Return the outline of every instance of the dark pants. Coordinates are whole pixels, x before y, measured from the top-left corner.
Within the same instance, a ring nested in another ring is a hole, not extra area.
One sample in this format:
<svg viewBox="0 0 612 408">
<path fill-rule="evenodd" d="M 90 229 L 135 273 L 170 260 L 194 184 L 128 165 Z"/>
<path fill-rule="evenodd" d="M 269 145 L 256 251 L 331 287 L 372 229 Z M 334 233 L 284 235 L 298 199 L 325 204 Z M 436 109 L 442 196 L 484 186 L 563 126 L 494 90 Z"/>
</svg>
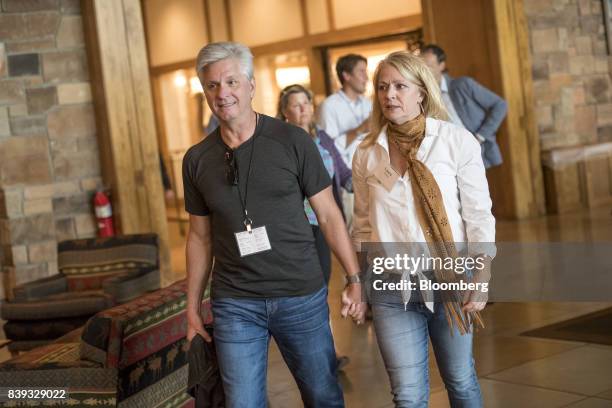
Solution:
<svg viewBox="0 0 612 408">
<path fill-rule="evenodd" d="M 330 249 L 319 226 L 311 225 L 313 233 L 315 240 L 315 244 L 318 256 L 325 281 L 328 286 L 329 284 L 331 273 L 331 254 Z"/>
</svg>

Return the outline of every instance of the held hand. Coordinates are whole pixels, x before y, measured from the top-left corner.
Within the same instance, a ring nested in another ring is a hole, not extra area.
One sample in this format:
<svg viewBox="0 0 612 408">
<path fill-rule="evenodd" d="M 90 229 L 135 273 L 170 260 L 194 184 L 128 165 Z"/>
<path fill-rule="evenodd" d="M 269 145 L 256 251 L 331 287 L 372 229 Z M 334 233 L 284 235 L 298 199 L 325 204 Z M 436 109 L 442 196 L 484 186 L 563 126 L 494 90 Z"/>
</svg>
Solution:
<svg viewBox="0 0 612 408">
<path fill-rule="evenodd" d="M 187 339 L 190 343 L 194 337 L 198 334 L 207 342 L 210 343 L 212 340 L 210 336 L 204 328 L 201 317 L 197 312 L 191 312 L 193 313 L 188 312 L 187 315 L 188 322 L 187 335 Z"/>
<path fill-rule="evenodd" d="M 368 309 L 368 304 L 364 302 L 361 302 L 358 307 L 358 311 L 355 317 L 353 317 L 353 321 L 358 325 L 362 325 L 365 321 L 365 317 Z"/>
<path fill-rule="evenodd" d="M 463 305 L 462 310 L 466 312 L 478 312 L 484 309 L 488 300 L 488 291 L 483 291 L 481 286 L 481 290 L 465 291 L 463 298 Z M 491 258 L 484 255 L 477 256 L 483 260 L 483 268 L 474 270 L 472 280 L 475 283 L 484 283 L 488 284 L 490 282 L 491 274 Z"/>
<path fill-rule="evenodd" d="M 488 296 L 486 292 L 483 292 L 476 290 L 472 291 L 465 291 L 463 305 L 462 310 L 465 312 L 478 312 L 483 310 L 487 304 L 487 300 Z"/>
<path fill-rule="evenodd" d="M 354 319 L 358 316 L 360 311 L 361 297 L 361 283 L 354 283 L 346 286 L 342 293 L 342 305 L 341 314 L 344 319 L 348 316 Z"/>
</svg>

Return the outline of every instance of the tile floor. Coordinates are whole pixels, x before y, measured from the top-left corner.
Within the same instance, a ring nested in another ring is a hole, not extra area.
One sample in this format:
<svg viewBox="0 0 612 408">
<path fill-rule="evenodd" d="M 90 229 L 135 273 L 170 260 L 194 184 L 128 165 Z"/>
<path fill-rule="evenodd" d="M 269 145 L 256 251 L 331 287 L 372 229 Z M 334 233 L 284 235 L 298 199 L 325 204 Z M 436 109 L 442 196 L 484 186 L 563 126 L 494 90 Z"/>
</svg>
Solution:
<svg viewBox="0 0 612 408">
<path fill-rule="evenodd" d="M 612 306 L 612 303 L 571 303 L 534 302 L 530 303 L 495 303 L 485 310 L 484 316 L 487 327 L 477 333 L 474 343 L 474 352 L 485 408 L 552 408 L 556 407 L 595 408 L 612 407 L 612 347 L 574 342 L 520 336 L 525 331 L 568 319 Z M 335 265 L 330 290 L 330 301 L 332 324 L 337 349 L 342 354 L 350 356 L 351 362 L 340 376 L 347 408 L 364 408 L 393 407 L 389 384 L 371 323 L 357 327 L 339 316 L 339 293 L 343 285 L 339 265 Z M 605 207 L 592 211 L 559 216 L 551 216 L 521 221 L 499 221 L 497 227 L 499 241 L 539 242 L 544 241 L 612 241 L 612 208 Z M 268 373 L 268 393 L 271 408 L 289 408 L 302 406 L 298 389 L 275 345 L 271 344 Z M 445 389 L 433 358 L 430 362 L 430 408 L 449 407 Z M 182 245 L 176 245 L 172 252 L 174 271 L 184 271 L 184 254 Z M 178 236 L 176 224 L 171 230 Z"/>
<path fill-rule="evenodd" d="M 475 338 L 474 351 L 485 407 L 490 408 L 548 408 L 561 407 L 584 408 L 612 408 L 612 347 L 575 342 L 525 337 L 519 334 L 529 330 L 609 307 L 612 303 L 563 303 L 496 303 L 488 307 L 484 313 L 486 328 L 478 332 Z M 350 356 L 351 362 L 345 369 L 340 378 L 344 391 L 346 406 L 350 408 L 380 408 L 393 407 L 390 389 L 371 323 L 359 327 L 339 317 L 339 294 L 343 285 L 339 265 L 334 265 L 329 297 L 333 330 L 337 348 L 340 353 Z M 612 208 L 605 207 L 592 211 L 559 216 L 551 216 L 522 221 L 499 221 L 497 227 L 499 241 L 539 242 L 544 241 L 612 241 Z M 271 408 L 302 407 L 298 389 L 273 342 L 269 359 L 268 390 Z M 449 407 L 445 389 L 433 358 L 430 362 L 430 408 Z M 184 254 L 182 245 L 175 245 L 172 252 L 174 271 L 184 271 Z M 178 237 L 178 229 L 175 225 L 170 227 Z"/>
<path fill-rule="evenodd" d="M 476 334 L 474 351 L 485 407 L 490 408 L 548 408 L 561 407 L 584 408 L 612 408 L 612 346 L 607 346 L 519 336 L 524 331 L 610 307 L 612 303 L 496 303 L 488 307 L 484 313 L 486 328 Z M 338 351 L 351 357 L 351 362 L 340 376 L 348 408 L 379 408 L 394 407 L 384 366 L 379 353 L 371 323 L 357 326 L 339 317 L 339 296 L 342 286 L 340 269 L 335 265 L 330 288 L 330 303 L 333 330 Z M 517 222 L 504 221 L 498 222 L 498 241 L 612 241 L 612 208 L 604 207 L 597 210 L 558 217 L 552 216 Z M 268 381 L 269 400 L 271 408 L 289 408 L 302 406 L 297 388 L 276 347 L 272 343 L 269 360 Z M 170 223 L 172 249 L 171 254 L 174 273 L 177 279 L 185 276 L 184 239 L 180 234 L 176 223 Z M 430 362 L 430 383 L 431 389 L 430 408 L 449 407 L 442 381 L 432 358 Z M 9 357 L 5 350 L 0 350 L 0 362 Z"/>
</svg>

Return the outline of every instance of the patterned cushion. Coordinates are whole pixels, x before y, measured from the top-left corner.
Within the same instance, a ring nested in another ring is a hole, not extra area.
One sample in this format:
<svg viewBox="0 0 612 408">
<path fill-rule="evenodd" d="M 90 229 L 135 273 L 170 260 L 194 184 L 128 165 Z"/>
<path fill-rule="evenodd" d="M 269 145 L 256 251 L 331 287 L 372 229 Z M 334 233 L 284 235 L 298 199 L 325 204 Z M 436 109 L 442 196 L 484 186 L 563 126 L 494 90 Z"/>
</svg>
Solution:
<svg viewBox="0 0 612 408">
<path fill-rule="evenodd" d="M 84 325 L 88 321 L 89 316 L 79 316 L 70 318 L 52 319 L 37 321 L 24 321 L 14 320 L 6 322 L 3 328 L 7 338 L 16 341 L 24 340 L 28 341 L 35 340 L 52 340 L 64 335 L 71 331 Z"/>
<path fill-rule="evenodd" d="M 82 358 L 99 363 L 106 367 L 118 368 L 120 381 L 118 392 L 118 402 L 127 399 L 140 400 L 136 396 L 149 387 L 158 386 L 161 380 L 165 381 L 178 375 L 177 370 L 182 370 L 187 363 L 186 318 L 185 310 L 186 304 L 186 279 L 168 287 L 140 297 L 132 301 L 99 313 L 90 320 L 83 331 L 80 354 Z M 202 306 L 204 322 L 209 324 L 212 320 L 209 303 L 206 297 Z M 171 387 L 173 391 L 166 389 L 167 394 L 176 391 Z M 180 389 L 184 392 L 184 383 Z"/>
<path fill-rule="evenodd" d="M 127 273 L 130 271 L 145 267 L 158 267 L 158 243 L 156 234 L 136 234 L 131 235 L 103 238 L 72 240 L 61 242 L 58 246 L 58 265 L 60 272 L 68 278 L 68 291 L 75 291 L 101 288 L 104 281 L 108 278 Z"/>
<path fill-rule="evenodd" d="M 140 297 L 122 305 L 100 312 L 90 320 L 82 330 L 80 343 L 74 342 L 80 331 L 73 331 L 61 339 L 64 343 L 54 343 L 29 352 L 0 366 L 0 383 L 9 383 L 16 386 L 68 387 L 69 399 L 65 405 L 79 407 L 98 406 L 102 407 L 111 406 L 126 408 L 155 407 L 195 407 L 193 401 L 185 391 L 187 380 L 187 353 L 185 304 L 186 300 L 186 281 L 182 280 L 168 287 Z M 203 319 L 206 324 L 212 321 L 207 288 L 202 305 Z"/>
<path fill-rule="evenodd" d="M 48 296 L 43 299 L 19 302 L 4 302 L 2 309 L 2 315 L 5 320 L 43 320 L 59 318 L 65 318 L 81 316 L 91 316 L 99 311 L 109 308 L 113 305 L 113 299 L 111 295 L 98 291 L 86 291 L 73 293 L 67 292 Z"/>
<path fill-rule="evenodd" d="M 55 343 L 37 348 L 12 359 L 0 365 L 0 384 L 9 384 L 14 387 L 68 388 L 68 400 L 63 400 L 61 405 L 80 407 L 92 406 L 101 407 L 112 407 L 116 406 L 117 371 L 112 369 L 104 369 L 95 363 L 81 360 L 78 357 L 79 343 Z M 23 406 L 54 406 L 51 401 L 32 401 L 31 403 L 24 402 Z"/>
</svg>

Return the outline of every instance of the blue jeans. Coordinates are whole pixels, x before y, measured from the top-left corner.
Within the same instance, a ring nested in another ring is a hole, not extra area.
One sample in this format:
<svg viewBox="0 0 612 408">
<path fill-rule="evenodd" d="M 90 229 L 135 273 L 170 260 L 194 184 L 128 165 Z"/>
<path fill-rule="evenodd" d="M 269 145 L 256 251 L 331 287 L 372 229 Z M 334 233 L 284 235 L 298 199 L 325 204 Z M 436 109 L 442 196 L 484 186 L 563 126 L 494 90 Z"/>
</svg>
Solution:
<svg viewBox="0 0 612 408">
<path fill-rule="evenodd" d="M 263 408 L 267 406 L 266 389 L 266 381 L 269 340 L 273 337 L 299 388 L 305 407 L 344 407 L 343 395 L 337 378 L 336 357 L 329 322 L 329 313 L 327 301 L 327 288 L 325 287 L 314 293 L 306 296 L 259 299 L 229 298 L 212 300 L 212 310 L 214 318 L 214 340 L 226 397 L 226 408 L 243 407 Z"/>
<path fill-rule="evenodd" d="M 443 304 L 436 303 L 434 309 L 435 313 L 430 312 L 423 303 L 408 303 L 406 309 L 401 301 L 390 303 L 376 303 L 372 305 L 373 321 L 379 347 L 390 379 L 395 407 L 427 408 L 429 397 L 428 347 L 428 336 L 431 340 L 437 363 L 447 390 L 451 408 L 479 408 L 483 406 L 481 394 L 472 354 L 472 334 L 461 335 L 457 330 L 451 335 L 445 314 Z"/>
</svg>

